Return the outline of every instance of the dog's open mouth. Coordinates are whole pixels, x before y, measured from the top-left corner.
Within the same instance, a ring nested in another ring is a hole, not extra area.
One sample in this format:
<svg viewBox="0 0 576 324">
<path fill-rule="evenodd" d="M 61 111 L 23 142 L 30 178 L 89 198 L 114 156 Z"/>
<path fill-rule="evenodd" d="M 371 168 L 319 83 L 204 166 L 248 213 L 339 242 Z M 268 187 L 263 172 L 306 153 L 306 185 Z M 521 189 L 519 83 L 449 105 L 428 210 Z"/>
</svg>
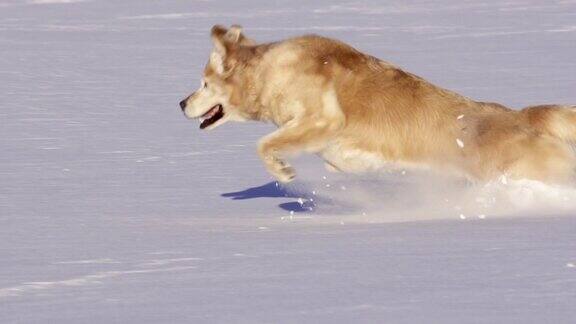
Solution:
<svg viewBox="0 0 576 324">
<path fill-rule="evenodd" d="M 203 129 L 213 124 L 219 120 L 224 116 L 223 106 L 221 104 L 217 104 L 200 117 L 201 124 L 200 125 L 200 129 Z"/>
</svg>

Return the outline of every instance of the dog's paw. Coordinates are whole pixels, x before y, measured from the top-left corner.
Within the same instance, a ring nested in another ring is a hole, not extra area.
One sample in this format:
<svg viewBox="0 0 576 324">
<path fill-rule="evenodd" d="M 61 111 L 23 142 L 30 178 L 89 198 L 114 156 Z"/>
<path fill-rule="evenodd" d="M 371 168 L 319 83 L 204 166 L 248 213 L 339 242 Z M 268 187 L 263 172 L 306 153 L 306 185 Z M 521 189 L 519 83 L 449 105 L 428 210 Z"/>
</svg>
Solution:
<svg viewBox="0 0 576 324">
<path fill-rule="evenodd" d="M 267 164 L 267 168 L 270 173 L 279 181 L 283 183 L 287 183 L 292 181 L 296 175 L 295 171 L 290 165 L 283 161 L 279 159 L 274 159 L 272 163 Z"/>
<path fill-rule="evenodd" d="M 261 156 L 264 156 L 263 161 L 268 172 L 276 178 L 279 182 L 286 183 L 290 182 L 295 179 L 296 174 L 294 169 L 290 165 L 280 158 L 273 155 L 269 155 L 261 154 Z"/>
<path fill-rule="evenodd" d="M 287 183 L 293 181 L 295 178 L 296 174 L 294 168 L 293 168 L 288 165 L 284 165 L 283 167 L 273 174 L 278 180 L 279 181 L 283 183 Z"/>
</svg>

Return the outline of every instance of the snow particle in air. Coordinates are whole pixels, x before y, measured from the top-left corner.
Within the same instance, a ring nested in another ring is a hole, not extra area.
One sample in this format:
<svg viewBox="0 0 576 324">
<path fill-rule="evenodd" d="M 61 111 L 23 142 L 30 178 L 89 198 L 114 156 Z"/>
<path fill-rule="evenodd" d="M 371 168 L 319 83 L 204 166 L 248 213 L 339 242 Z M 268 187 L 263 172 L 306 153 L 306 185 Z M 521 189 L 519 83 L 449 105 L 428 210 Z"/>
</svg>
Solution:
<svg viewBox="0 0 576 324">
<path fill-rule="evenodd" d="M 457 145 L 461 148 L 465 147 L 464 146 L 464 143 L 461 139 L 457 138 L 456 141 Z"/>
<path fill-rule="evenodd" d="M 576 264 L 572 263 L 568 263 L 567 262 L 566 267 L 571 268 L 575 268 L 576 266 Z"/>
</svg>

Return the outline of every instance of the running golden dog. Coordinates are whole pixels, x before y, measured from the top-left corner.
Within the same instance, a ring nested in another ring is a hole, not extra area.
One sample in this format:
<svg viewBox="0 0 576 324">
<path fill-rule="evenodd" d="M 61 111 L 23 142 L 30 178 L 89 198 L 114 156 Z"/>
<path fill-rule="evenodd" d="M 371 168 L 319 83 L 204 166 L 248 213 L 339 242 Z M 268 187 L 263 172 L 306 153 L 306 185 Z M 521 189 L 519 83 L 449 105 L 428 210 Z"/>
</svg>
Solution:
<svg viewBox="0 0 576 324">
<path fill-rule="evenodd" d="M 298 37 L 274 43 L 258 44 L 245 36 L 239 26 L 228 28 L 214 26 L 211 32 L 214 47 L 204 73 L 201 88 L 179 103 L 187 118 L 201 118 L 200 129 L 212 129 L 230 120 L 255 120 L 271 122 L 278 126 L 277 130 L 261 139 L 258 146 L 258 153 L 268 171 L 280 181 L 287 182 L 294 178 L 296 172 L 283 160 L 287 155 L 302 152 L 315 153 L 323 159 L 329 169 L 347 172 L 361 172 L 389 168 L 422 167 L 458 173 L 480 181 L 489 180 L 504 175 L 517 179 L 523 178 L 553 183 L 568 183 L 573 179 L 576 163 L 569 141 L 576 140 L 576 111 L 574 107 L 554 105 L 536 106 L 516 111 L 494 103 L 478 102 L 438 87 L 389 63 L 362 53 L 342 42 L 314 35 Z"/>
</svg>

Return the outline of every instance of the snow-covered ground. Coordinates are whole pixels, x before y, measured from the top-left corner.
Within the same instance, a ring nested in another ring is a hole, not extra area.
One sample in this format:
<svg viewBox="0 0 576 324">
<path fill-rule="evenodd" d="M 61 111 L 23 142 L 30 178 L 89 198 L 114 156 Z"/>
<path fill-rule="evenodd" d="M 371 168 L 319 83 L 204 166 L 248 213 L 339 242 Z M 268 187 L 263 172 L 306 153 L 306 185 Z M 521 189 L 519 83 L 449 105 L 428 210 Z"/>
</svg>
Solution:
<svg viewBox="0 0 576 324">
<path fill-rule="evenodd" d="M 212 132 L 200 132 L 197 123 L 184 119 L 176 103 L 196 87 L 211 46 L 207 32 L 213 24 L 243 24 L 248 35 L 263 42 L 309 32 L 340 38 L 362 50 L 395 63 L 438 84 L 477 99 L 500 102 L 515 107 L 539 103 L 576 103 L 576 1 L 480 1 L 462 0 L 430 1 L 330 1 L 280 0 L 276 1 L 2 0 L 0 4 L 0 323 L 143 323 L 242 322 L 289 323 L 300 322 L 473 323 L 573 323 L 576 310 L 576 190 L 529 183 L 495 183 L 479 188 L 451 179 L 411 171 L 361 177 L 328 174 L 315 157 L 297 159 L 298 182 L 279 188 L 264 170 L 255 153 L 256 140 L 273 128 L 267 124 L 228 124 Z"/>
</svg>

